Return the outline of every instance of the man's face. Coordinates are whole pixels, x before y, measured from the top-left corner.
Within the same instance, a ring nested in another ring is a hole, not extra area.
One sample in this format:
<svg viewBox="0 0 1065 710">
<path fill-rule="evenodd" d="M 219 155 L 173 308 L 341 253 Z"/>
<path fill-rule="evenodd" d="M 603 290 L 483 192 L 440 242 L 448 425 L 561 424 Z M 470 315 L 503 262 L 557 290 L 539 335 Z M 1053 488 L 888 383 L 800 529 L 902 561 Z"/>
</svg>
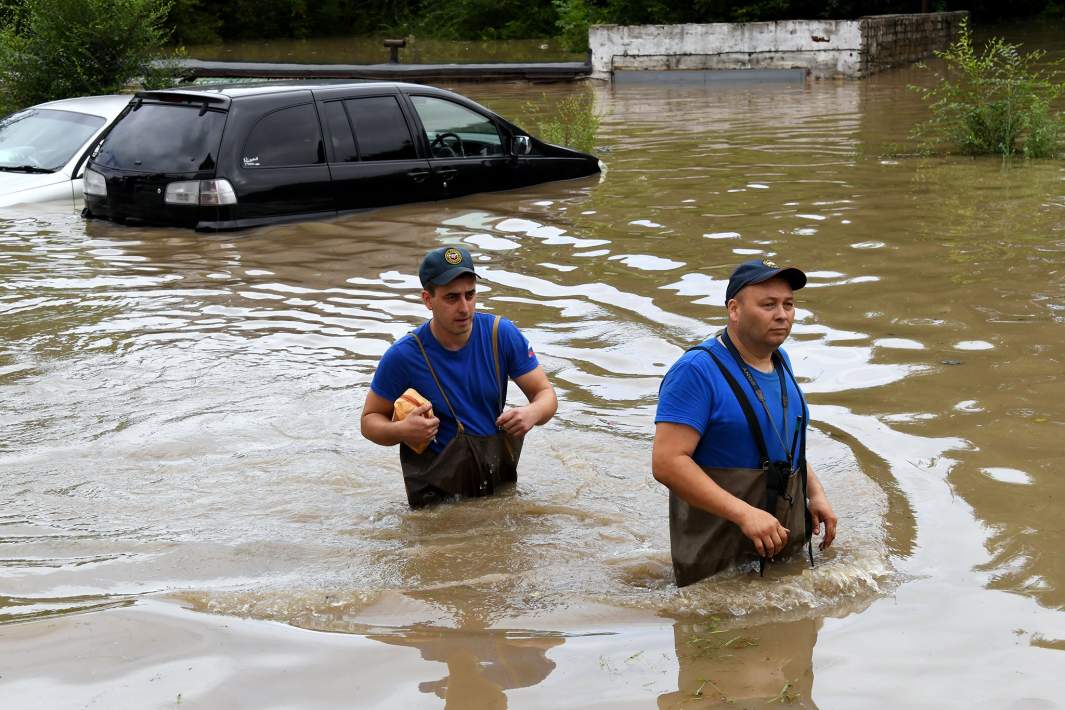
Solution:
<svg viewBox="0 0 1065 710">
<path fill-rule="evenodd" d="M 775 350 L 784 342 L 790 333 L 795 318 L 793 289 L 784 278 L 774 278 L 765 282 L 749 285 L 742 289 L 728 305 L 729 323 L 747 343 Z"/>
<path fill-rule="evenodd" d="M 444 285 L 435 287 L 435 291 L 432 295 L 426 290 L 421 291 L 423 302 L 432 312 L 435 325 L 451 335 L 460 337 L 468 336 L 472 329 L 476 300 L 475 277 L 471 274 L 465 274 Z"/>
</svg>

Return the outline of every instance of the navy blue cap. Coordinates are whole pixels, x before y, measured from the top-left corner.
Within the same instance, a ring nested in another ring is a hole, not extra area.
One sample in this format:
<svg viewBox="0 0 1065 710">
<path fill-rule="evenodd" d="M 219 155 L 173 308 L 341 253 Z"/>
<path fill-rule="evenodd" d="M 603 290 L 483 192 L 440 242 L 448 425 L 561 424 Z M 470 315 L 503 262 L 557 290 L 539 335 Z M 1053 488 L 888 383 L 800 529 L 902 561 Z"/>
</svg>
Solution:
<svg viewBox="0 0 1065 710">
<path fill-rule="evenodd" d="M 445 285 L 462 275 L 468 273 L 477 276 L 474 270 L 471 254 L 463 247 L 442 247 L 431 251 L 423 259 L 419 272 L 420 281 L 423 287 Z"/>
<path fill-rule="evenodd" d="M 792 267 L 780 267 L 772 261 L 755 259 L 743 263 L 737 267 L 730 277 L 726 292 L 725 300 L 726 306 L 745 286 L 761 283 L 773 278 L 780 277 L 786 279 L 793 290 L 803 289 L 807 282 L 806 274 L 798 268 Z"/>
</svg>

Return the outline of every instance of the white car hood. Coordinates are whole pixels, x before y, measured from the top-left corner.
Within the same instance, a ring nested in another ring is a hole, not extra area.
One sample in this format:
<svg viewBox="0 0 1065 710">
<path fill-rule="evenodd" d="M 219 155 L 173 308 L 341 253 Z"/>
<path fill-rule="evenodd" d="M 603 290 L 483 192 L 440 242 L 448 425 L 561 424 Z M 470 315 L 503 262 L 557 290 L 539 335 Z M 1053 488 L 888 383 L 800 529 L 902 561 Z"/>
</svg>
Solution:
<svg viewBox="0 0 1065 710">
<path fill-rule="evenodd" d="M 60 182 L 65 182 L 71 179 L 60 171 L 52 173 L 21 173 L 0 171 L 0 198 L 4 198 L 21 191 L 45 186 Z"/>
<path fill-rule="evenodd" d="M 70 176 L 62 169 L 54 173 L 44 174 L 17 173 L 0 171 L 0 209 L 21 204 L 57 200 L 69 200 L 75 196 Z"/>
</svg>

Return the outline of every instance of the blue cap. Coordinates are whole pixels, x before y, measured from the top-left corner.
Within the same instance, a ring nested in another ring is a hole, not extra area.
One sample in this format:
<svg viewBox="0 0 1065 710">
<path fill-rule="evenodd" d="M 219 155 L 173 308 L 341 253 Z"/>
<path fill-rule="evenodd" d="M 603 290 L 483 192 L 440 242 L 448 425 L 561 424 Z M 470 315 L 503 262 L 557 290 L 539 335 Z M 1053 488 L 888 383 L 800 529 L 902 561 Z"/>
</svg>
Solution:
<svg viewBox="0 0 1065 710">
<path fill-rule="evenodd" d="M 725 300 L 726 306 L 745 286 L 761 283 L 773 278 L 780 277 L 786 279 L 793 290 L 803 289 L 807 282 L 807 278 L 804 272 L 794 267 L 781 267 L 769 260 L 754 259 L 743 263 L 737 267 L 730 277 L 726 292 Z"/>
<path fill-rule="evenodd" d="M 468 273 L 477 276 L 474 270 L 471 254 L 463 247 L 442 247 L 431 251 L 423 259 L 419 272 L 420 281 L 423 287 L 445 285 L 462 275 Z"/>
</svg>

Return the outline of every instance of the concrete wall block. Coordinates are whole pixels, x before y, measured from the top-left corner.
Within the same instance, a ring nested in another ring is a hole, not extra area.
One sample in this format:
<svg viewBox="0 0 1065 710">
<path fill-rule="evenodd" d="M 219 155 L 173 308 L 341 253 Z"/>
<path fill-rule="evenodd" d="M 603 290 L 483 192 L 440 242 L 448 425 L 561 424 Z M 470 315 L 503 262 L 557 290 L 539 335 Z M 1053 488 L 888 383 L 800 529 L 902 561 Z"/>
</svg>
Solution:
<svg viewBox="0 0 1065 710">
<path fill-rule="evenodd" d="M 873 16 L 854 21 L 830 20 L 795 20 L 774 22 L 628 26 L 602 25 L 592 27 L 589 32 L 593 77 L 609 78 L 615 68 L 653 70 L 671 69 L 766 68 L 808 67 L 814 77 L 844 76 L 858 77 L 902 63 L 909 63 L 947 46 L 957 33 L 959 23 L 968 13 L 957 12 L 922 15 Z"/>
<path fill-rule="evenodd" d="M 863 41 L 863 75 L 918 61 L 949 45 L 956 34 L 961 21 L 969 14 L 965 12 L 953 12 L 914 15 L 874 16 L 861 18 Z"/>
</svg>

